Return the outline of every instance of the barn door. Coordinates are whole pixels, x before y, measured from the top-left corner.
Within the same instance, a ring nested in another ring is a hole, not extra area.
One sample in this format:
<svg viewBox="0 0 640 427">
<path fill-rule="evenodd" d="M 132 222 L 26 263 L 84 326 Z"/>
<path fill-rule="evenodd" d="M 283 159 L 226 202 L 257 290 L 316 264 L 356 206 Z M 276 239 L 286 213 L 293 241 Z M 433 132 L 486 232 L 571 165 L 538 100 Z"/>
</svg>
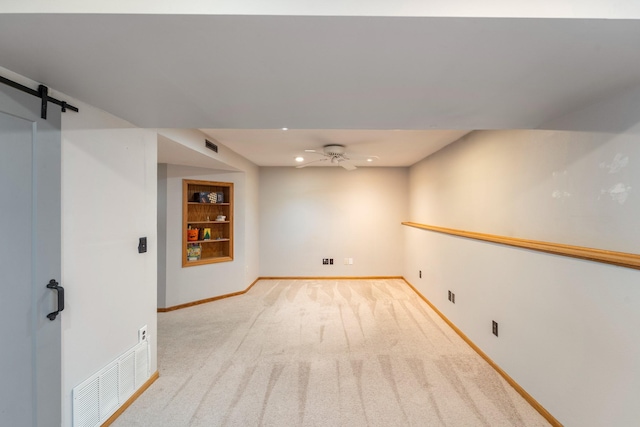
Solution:
<svg viewBox="0 0 640 427">
<path fill-rule="evenodd" d="M 63 302 L 63 289 L 58 288 L 61 274 L 61 157 L 60 108 L 49 108 L 47 120 L 40 119 L 40 100 L 10 87 L 0 86 L 0 379 L 0 426 L 60 427 L 61 421 L 61 332 L 60 321 L 63 311 L 50 320 Z"/>
</svg>

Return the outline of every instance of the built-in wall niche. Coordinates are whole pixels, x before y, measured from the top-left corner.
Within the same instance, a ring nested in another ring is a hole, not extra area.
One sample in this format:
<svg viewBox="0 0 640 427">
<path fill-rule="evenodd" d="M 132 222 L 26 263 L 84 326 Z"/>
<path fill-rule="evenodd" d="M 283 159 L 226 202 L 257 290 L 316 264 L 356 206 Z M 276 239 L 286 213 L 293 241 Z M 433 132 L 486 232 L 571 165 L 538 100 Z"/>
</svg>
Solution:
<svg viewBox="0 0 640 427">
<path fill-rule="evenodd" d="M 229 261 L 233 261 L 233 183 L 192 180 L 183 180 L 183 217 L 182 266 L 187 267 Z"/>
</svg>

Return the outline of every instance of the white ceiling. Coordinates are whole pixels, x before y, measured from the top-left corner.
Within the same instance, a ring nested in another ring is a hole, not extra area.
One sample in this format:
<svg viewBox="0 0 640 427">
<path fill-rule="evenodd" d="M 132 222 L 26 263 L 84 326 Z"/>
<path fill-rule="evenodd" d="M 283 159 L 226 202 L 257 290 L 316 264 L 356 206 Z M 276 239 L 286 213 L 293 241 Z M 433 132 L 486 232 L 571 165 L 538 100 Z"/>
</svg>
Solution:
<svg viewBox="0 0 640 427">
<path fill-rule="evenodd" d="M 158 163 L 166 163 L 180 165 L 227 171 L 235 171 L 236 169 L 219 160 L 195 150 L 188 148 L 181 144 L 163 135 L 158 134 Z"/>
<path fill-rule="evenodd" d="M 375 166 L 398 167 L 409 166 L 464 135 L 468 131 L 436 130 L 427 131 L 405 130 L 256 130 L 222 129 L 201 129 L 209 136 L 243 156 L 262 166 L 287 166 L 296 165 L 295 157 L 302 156 L 305 163 L 322 158 L 317 155 L 306 153 L 304 149 L 314 149 L 320 151 L 323 146 L 337 144 L 347 147 L 346 156 L 379 156 L 371 164 L 364 159 L 350 161 L 357 166 Z M 313 166 L 332 166 L 331 162 L 324 162 Z"/>
<path fill-rule="evenodd" d="M 617 19 L 640 19 L 640 5 L 637 0 L 537 0 L 486 0 L 482 1 L 474 0 L 333 0 L 271 0 L 267 1 L 255 0 L 182 0 L 178 2 L 166 0 L 138 0 L 134 1 L 110 0 L 93 0 L 89 1 L 67 0 L 2 0 L 3 12 L 8 13 L 86 13 L 137 14 L 159 14 L 226 15 L 331 16 L 396 16 L 479 17 L 588 18 Z"/>
<path fill-rule="evenodd" d="M 48 15 L 0 14 L 0 65 L 123 118 L 143 128 L 201 128 L 218 141 L 260 165 L 290 165 L 294 152 L 331 143 L 345 143 L 350 151 L 381 156 L 379 165 L 407 165 L 473 129 L 539 128 L 545 122 L 601 98 L 640 83 L 640 21 L 629 20 L 317 16 L 93 15 L 64 14 Z M 293 129 L 284 136 L 281 127 Z"/>
</svg>

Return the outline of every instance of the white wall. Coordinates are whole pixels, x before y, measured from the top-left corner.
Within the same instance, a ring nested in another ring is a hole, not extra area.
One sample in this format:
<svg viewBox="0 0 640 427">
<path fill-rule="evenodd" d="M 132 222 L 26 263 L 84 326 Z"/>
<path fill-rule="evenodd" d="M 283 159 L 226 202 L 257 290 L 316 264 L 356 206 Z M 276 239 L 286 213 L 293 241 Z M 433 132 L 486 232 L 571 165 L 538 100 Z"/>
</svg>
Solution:
<svg viewBox="0 0 640 427">
<path fill-rule="evenodd" d="M 260 168 L 260 276 L 399 276 L 402 270 L 403 242 L 401 221 L 407 219 L 407 202 L 408 168 L 360 168 L 354 171 L 347 171 L 338 167 L 309 167 L 301 169 L 277 167 Z M 322 265 L 322 258 L 334 258 L 334 265 Z M 353 265 L 344 265 L 344 258 L 353 258 Z"/>
<path fill-rule="evenodd" d="M 165 259 L 160 259 L 158 266 L 160 278 L 164 273 L 164 280 L 158 283 L 158 307 L 165 308 L 244 290 L 257 278 L 259 273 L 258 230 L 258 186 L 258 166 L 220 144 L 218 153 L 214 153 L 204 147 L 205 135 L 196 130 L 162 129 L 160 133 L 162 137 L 179 144 L 184 148 L 212 159 L 212 164 L 222 164 L 238 172 L 172 164 L 160 165 L 159 184 L 159 192 L 165 191 L 166 195 L 159 195 L 159 218 L 166 222 L 166 246 Z M 219 263 L 182 268 L 182 179 L 190 179 L 229 182 L 234 182 L 234 261 Z"/>
<path fill-rule="evenodd" d="M 565 426 L 637 425 L 640 415 L 636 400 L 640 393 L 640 342 L 637 337 L 640 320 L 640 271 L 444 235 L 406 227 L 404 233 L 406 239 L 404 276 L 491 358 Z M 640 158 L 639 136 L 588 132 L 520 131 L 481 131 L 473 133 L 413 166 L 410 175 L 410 221 L 474 231 L 629 252 L 640 253 L 640 229 L 637 218 L 640 211 L 640 171 L 635 164 Z M 555 126 L 576 129 L 584 119 L 575 117 Z M 500 338 L 491 335 L 491 320 L 499 321 Z M 456 293 L 456 305 L 447 301 L 447 290 Z"/>
<path fill-rule="evenodd" d="M 66 112 L 62 119 L 62 230 L 63 258 L 62 281 L 67 292 L 66 308 L 62 317 L 63 343 L 63 426 L 70 426 L 72 419 L 72 388 L 104 367 L 138 342 L 138 329 L 147 324 L 151 347 L 151 372 L 157 371 L 156 320 L 156 181 L 157 138 L 154 130 L 134 129 L 130 124 L 83 103 L 67 99 L 80 109 L 80 113 Z M 148 238 L 148 253 L 138 254 L 138 238 L 144 236 Z"/>
<path fill-rule="evenodd" d="M 245 229 L 243 240 L 239 240 L 239 236 L 234 236 L 234 250 L 243 252 L 244 258 L 243 265 L 237 268 L 242 268 L 244 272 L 241 282 L 228 284 L 227 287 L 235 292 L 246 289 L 259 275 L 259 248 L 257 243 L 259 236 L 259 168 L 253 163 L 219 143 L 217 144 L 219 149 L 217 154 L 206 148 L 204 143 L 206 136 L 198 130 L 172 129 L 162 129 L 158 131 L 162 137 L 179 144 L 187 149 L 192 150 L 199 155 L 208 157 L 214 160 L 212 164 L 225 165 L 224 171 L 205 171 L 201 168 L 194 168 L 196 175 L 229 173 L 230 181 L 232 182 L 238 174 L 230 174 L 229 169 L 238 171 L 243 177 L 242 193 L 238 193 L 239 187 L 235 187 L 236 195 L 236 209 L 240 207 L 244 208 L 241 215 L 237 209 L 234 216 L 236 227 L 241 226 Z M 200 179 L 198 178 L 188 178 L 192 172 L 187 170 L 185 179 Z M 207 298 L 220 295 L 220 293 L 215 293 L 203 298 Z M 167 303 L 164 307 L 175 305 Z M 168 254 L 167 263 L 171 261 Z M 236 261 L 233 266 L 239 266 Z M 178 303 L 190 302 L 191 300 Z"/>
<path fill-rule="evenodd" d="M 628 252 L 640 253 L 640 230 L 637 226 L 640 199 L 637 195 L 640 170 L 633 163 L 640 160 L 639 136 L 633 135 L 554 131 L 475 131 L 411 168 L 411 197 L 410 216 L 413 221 L 466 230 Z"/>
<path fill-rule="evenodd" d="M 167 165 L 167 177 L 166 181 L 167 195 L 166 215 L 167 219 L 166 282 L 165 299 L 163 307 L 169 307 L 244 290 L 256 279 L 257 275 L 249 275 L 248 271 L 252 270 L 247 255 L 247 189 L 245 173 L 220 171 L 186 166 Z M 230 182 L 234 183 L 234 257 L 233 261 L 182 268 L 182 179 Z M 256 247 L 258 242 L 252 241 L 251 246 Z"/>
<path fill-rule="evenodd" d="M 635 426 L 640 416 L 636 398 L 640 393 L 640 347 L 636 338 L 640 322 L 640 289 L 637 285 L 640 278 L 638 271 L 436 234 L 408 227 L 405 232 L 408 253 L 405 277 L 494 361 L 556 418 L 566 426 Z M 499 339 L 491 334 L 491 320 L 499 322 Z M 447 290 L 456 293 L 456 305 L 447 302 Z M 417 270 L 422 269 L 423 279 L 418 279 Z"/>
</svg>

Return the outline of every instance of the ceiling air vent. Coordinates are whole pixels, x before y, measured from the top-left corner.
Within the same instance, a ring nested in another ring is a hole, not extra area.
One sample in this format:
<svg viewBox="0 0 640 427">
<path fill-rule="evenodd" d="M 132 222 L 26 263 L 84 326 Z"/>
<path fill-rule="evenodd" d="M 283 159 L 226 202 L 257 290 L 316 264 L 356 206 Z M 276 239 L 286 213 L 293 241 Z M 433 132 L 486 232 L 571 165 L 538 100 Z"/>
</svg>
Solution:
<svg viewBox="0 0 640 427">
<path fill-rule="evenodd" d="M 206 147 L 217 153 L 218 151 L 218 146 L 212 142 L 208 140 L 205 140 L 205 143 Z"/>
</svg>

